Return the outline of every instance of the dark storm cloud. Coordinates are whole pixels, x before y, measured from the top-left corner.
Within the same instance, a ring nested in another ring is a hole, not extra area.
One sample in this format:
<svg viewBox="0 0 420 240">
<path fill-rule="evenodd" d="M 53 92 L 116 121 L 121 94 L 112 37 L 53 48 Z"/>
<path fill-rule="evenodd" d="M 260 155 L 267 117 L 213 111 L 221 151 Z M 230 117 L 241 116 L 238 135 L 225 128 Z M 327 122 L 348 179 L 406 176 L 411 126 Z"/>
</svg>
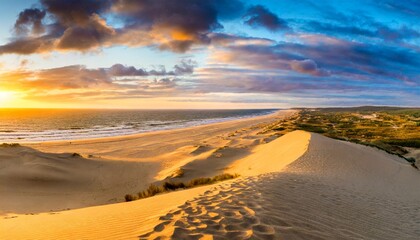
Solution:
<svg viewBox="0 0 420 240">
<path fill-rule="evenodd" d="M 264 27 L 272 31 L 275 31 L 288 29 L 287 23 L 283 20 L 281 19 L 275 14 L 271 12 L 266 8 L 265 7 L 260 5 L 250 7 L 247 11 L 247 12 L 244 17 L 245 19 L 245 23 L 251 26 L 256 27 Z"/>
</svg>

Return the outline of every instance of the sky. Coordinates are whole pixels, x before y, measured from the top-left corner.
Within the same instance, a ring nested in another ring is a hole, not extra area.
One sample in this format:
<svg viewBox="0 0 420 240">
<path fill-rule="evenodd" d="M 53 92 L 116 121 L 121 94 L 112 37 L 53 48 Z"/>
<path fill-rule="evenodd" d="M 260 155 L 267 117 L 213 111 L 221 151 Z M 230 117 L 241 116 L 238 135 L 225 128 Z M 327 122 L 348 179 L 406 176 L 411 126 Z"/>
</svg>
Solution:
<svg viewBox="0 0 420 240">
<path fill-rule="evenodd" d="M 3 0 L 0 10 L 0 107 L 23 108 L 97 108 L 174 109 L 217 108 L 278 108 L 376 105 L 420 106 L 420 2 L 416 0 L 354 0 L 350 1 L 268 0 L 53 0 Z"/>
</svg>

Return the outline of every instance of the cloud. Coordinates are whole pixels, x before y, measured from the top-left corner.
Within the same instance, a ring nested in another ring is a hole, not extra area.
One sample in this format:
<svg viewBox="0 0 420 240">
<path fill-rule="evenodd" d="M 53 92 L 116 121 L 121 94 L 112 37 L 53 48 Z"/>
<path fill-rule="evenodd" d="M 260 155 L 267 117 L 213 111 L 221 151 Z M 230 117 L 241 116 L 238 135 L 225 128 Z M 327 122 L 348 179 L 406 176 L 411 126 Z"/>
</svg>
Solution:
<svg viewBox="0 0 420 240">
<path fill-rule="evenodd" d="M 107 69 L 108 73 L 112 76 L 120 77 L 135 76 L 174 76 L 189 75 L 194 73 L 194 69 L 197 63 L 190 59 L 184 59 L 174 66 L 172 71 L 167 71 L 164 66 L 160 66 L 160 69 L 146 70 L 141 68 L 137 68 L 133 66 L 127 66 L 120 64 L 116 64 Z"/>
<path fill-rule="evenodd" d="M 243 10 L 243 2 L 236 0 L 201 0 L 179 1 L 153 0 L 141 0 L 137 1 L 121 0 L 117 0 L 113 6 L 113 12 L 125 19 L 126 25 L 123 30 L 125 37 L 122 39 L 132 39 L 131 34 L 137 34 L 139 30 L 147 33 L 146 38 L 151 40 L 151 45 L 156 45 L 159 49 L 177 52 L 184 52 L 196 45 L 206 45 L 211 43 L 208 34 L 222 28 L 221 19 L 229 19 L 238 17 Z M 134 44 L 128 42 L 125 44 Z"/>
<path fill-rule="evenodd" d="M 86 21 L 83 26 L 73 26 L 69 27 L 65 30 L 63 34 L 57 42 L 56 48 L 63 50 L 77 50 L 81 51 L 85 50 L 94 49 L 104 45 L 105 42 L 111 38 L 116 33 L 114 29 L 106 24 L 105 20 L 96 14 L 92 14 Z"/>
<path fill-rule="evenodd" d="M 45 29 L 43 24 L 42 21 L 46 15 L 46 11 L 35 8 L 29 8 L 31 9 L 26 9 L 19 14 L 18 18 L 15 23 L 14 27 L 15 31 L 18 35 L 26 35 L 29 33 L 35 34 L 36 35 L 44 33 Z"/>
<path fill-rule="evenodd" d="M 245 19 L 245 24 L 255 27 L 262 27 L 266 28 L 271 31 L 286 30 L 289 28 L 286 22 L 278 17 L 277 15 L 271 12 L 266 8 L 265 7 L 260 5 L 250 7 L 247 11 L 247 12 L 244 17 Z"/>
<path fill-rule="evenodd" d="M 59 1 L 53 0 L 40 0 L 40 3 L 45 10 L 56 20 L 54 21 L 64 27 L 81 26 L 88 25 L 90 21 L 91 15 L 99 15 L 109 10 L 111 6 L 112 2 L 111 0 L 63 0 Z"/>
<path fill-rule="evenodd" d="M 257 45 L 262 45 L 267 46 L 272 45 L 276 43 L 275 41 L 267 38 L 253 37 L 246 36 L 248 37 L 246 37 L 223 33 L 210 33 L 209 36 L 211 40 L 211 43 L 216 46 L 225 46 L 223 47 L 230 46 L 236 46 Z"/>
<path fill-rule="evenodd" d="M 194 73 L 194 69 L 197 65 L 198 64 L 194 61 L 190 59 L 185 60 L 185 59 L 180 62 L 180 63 L 175 65 L 174 68 L 174 74 L 177 75 L 187 75 L 192 74 Z"/>
<path fill-rule="evenodd" d="M 398 12 L 403 14 L 404 15 L 411 15 L 417 18 L 420 11 L 420 5 L 418 1 L 416 0 L 407 0 L 403 1 L 389 0 L 377 0 L 373 2 L 377 5 L 393 12 Z"/>
<path fill-rule="evenodd" d="M 136 1 L 128 0 L 80 0 L 70 1 L 40 0 L 40 8 L 25 9 L 20 13 L 15 25 L 15 32 L 18 33 L 12 41 L 0 47 L 0 54 L 14 53 L 19 54 L 28 54 L 55 51 L 86 51 L 114 45 L 137 46 L 147 46 L 177 52 L 184 52 L 196 45 L 205 45 L 210 44 L 211 40 L 208 35 L 216 30 L 223 28 L 219 20 L 239 17 L 243 10 L 243 3 L 238 0 L 201 0 L 179 1 L 153 0 L 140 0 Z M 122 23 L 121 27 L 114 27 L 107 23 L 106 16 L 111 16 Z M 48 24 L 42 22 L 45 18 L 49 18 Z M 30 36 L 34 33 L 38 36 Z"/>
<path fill-rule="evenodd" d="M 360 27 L 356 25 L 344 25 L 341 23 L 336 24 L 319 22 L 315 21 L 309 21 L 304 27 L 304 29 L 310 32 L 314 32 L 327 34 L 331 36 L 339 36 L 347 38 L 350 37 L 358 36 L 381 40 L 382 41 L 387 41 L 398 42 L 413 39 L 420 38 L 420 32 L 417 31 L 406 26 L 402 26 L 398 28 L 392 28 L 383 24 L 376 22 L 364 23 L 363 26 L 365 27 Z"/>
<path fill-rule="evenodd" d="M 316 76 L 327 76 L 330 74 L 326 71 L 318 68 L 318 67 L 315 61 L 314 61 L 310 59 L 300 60 L 302 61 L 295 60 L 291 61 L 290 65 L 292 70 L 302 73 L 308 74 Z"/>
<path fill-rule="evenodd" d="M 55 39 L 49 36 L 43 36 L 39 37 L 31 37 L 19 38 L 15 39 L 11 42 L 5 45 L 0 46 L 0 54 L 4 54 L 11 53 L 26 55 L 35 53 L 39 53 L 48 52 L 54 50 L 55 43 Z"/>
<path fill-rule="evenodd" d="M 114 65 L 108 69 L 109 74 L 113 76 L 147 76 L 150 74 L 145 70 L 140 68 L 138 69 L 133 66 L 125 66 L 121 64 L 116 64 Z"/>
<path fill-rule="evenodd" d="M 418 69 L 420 65 L 420 56 L 413 51 L 409 49 L 350 41 L 347 41 L 321 35 L 310 35 L 306 34 L 300 36 L 296 34 L 293 42 L 282 42 L 270 45 L 255 45 L 229 46 L 213 50 L 211 57 L 213 63 L 221 63 L 233 66 L 262 70 L 272 70 L 283 71 L 283 74 L 299 73 L 312 75 L 320 77 L 338 76 L 366 81 L 380 81 L 384 82 L 397 81 L 406 84 L 420 84 L 418 80 Z"/>
<path fill-rule="evenodd" d="M 19 67 L 23 68 L 21 67 L 26 67 L 30 62 L 28 59 L 24 59 L 20 61 L 19 66 Z"/>
<path fill-rule="evenodd" d="M 307 32 L 329 34 L 327 35 L 340 37 L 348 39 L 354 39 L 354 37 L 365 38 L 389 42 L 400 42 L 420 38 L 420 32 L 414 28 L 410 27 L 405 24 L 398 24 L 398 25 L 381 22 L 363 12 L 357 12 L 343 13 L 328 5 L 319 6 L 311 5 L 321 13 L 323 17 L 321 20 L 301 20 L 302 24 L 301 29 Z"/>
<path fill-rule="evenodd" d="M 86 67 L 77 65 L 35 71 L 23 70 L 10 71 L 1 75 L 2 81 L 0 82 L 0 86 L 4 86 L 8 89 L 27 90 L 33 90 L 37 89 L 42 90 L 54 90 L 77 89 L 106 87 L 111 85 L 112 81 L 104 70 L 97 70 L 87 69 Z"/>
<path fill-rule="evenodd" d="M 294 74 L 283 75 L 280 71 L 267 69 L 261 70 L 244 69 L 225 66 L 223 67 L 209 67 L 198 70 L 197 77 L 200 81 L 195 83 L 195 91 L 203 93 L 225 92 L 228 93 L 255 93 L 280 94 L 287 93 L 299 95 L 310 92 L 319 91 L 343 91 L 341 90 L 351 91 L 363 89 L 360 86 L 349 84 L 336 78 L 325 79 L 314 77 L 307 77 L 306 75 Z"/>
<path fill-rule="evenodd" d="M 98 91 L 102 92 L 102 90 L 120 92 L 127 89 L 136 90 L 142 89 L 151 92 L 164 89 L 172 89 L 177 87 L 177 82 L 184 76 L 193 74 L 196 63 L 192 60 L 188 59 L 184 59 L 173 67 L 173 70 L 168 71 L 162 66 L 158 69 L 146 70 L 142 68 L 137 68 L 133 66 L 127 66 L 120 64 L 115 64 L 108 68 L 88 68 L 82 65 L 73 65 L 56 68 L 37 70 L 30 70 L 23 68 L 27 61 L 23 60 L 20 68 L 16 70 L 0 73 L 0 86 L 10 90 L 27 91 L 84 91 Z"/>
</svg>

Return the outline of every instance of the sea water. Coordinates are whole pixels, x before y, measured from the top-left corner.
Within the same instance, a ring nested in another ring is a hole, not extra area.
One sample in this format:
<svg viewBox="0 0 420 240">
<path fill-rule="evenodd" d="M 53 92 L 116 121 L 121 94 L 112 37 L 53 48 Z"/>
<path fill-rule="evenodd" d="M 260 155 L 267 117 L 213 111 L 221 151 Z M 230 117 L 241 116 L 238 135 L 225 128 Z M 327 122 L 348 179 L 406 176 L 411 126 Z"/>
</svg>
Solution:
<svg viewBox="0 0 420 240">
<path fill-rule="evenodd" d="M 145 132 L 181 128 L 231 120 L 269 114 L 278 110 L 276 109 L 228 110 L 103 110 L 81 109 L 0 109 L 0 143 L 38 142 L 60 140 L 85 139 L 127 135 Z"/>
</svg>

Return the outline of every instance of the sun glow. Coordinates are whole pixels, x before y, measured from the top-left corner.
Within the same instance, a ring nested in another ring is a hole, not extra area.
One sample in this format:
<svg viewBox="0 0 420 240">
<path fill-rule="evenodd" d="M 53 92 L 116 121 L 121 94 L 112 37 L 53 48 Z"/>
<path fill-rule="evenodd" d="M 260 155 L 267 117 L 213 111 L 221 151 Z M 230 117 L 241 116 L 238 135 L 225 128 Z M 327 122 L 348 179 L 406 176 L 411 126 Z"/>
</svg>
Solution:
<svg viewBox="0 0 420 240">
<path fill-rule="evenodd" d="M 11 102 L 14 98 L 15 93 L 10 91 L 1 91 L 0 89 L 0 107 L 4 107 L 6 104 Z"/>
</svg>

